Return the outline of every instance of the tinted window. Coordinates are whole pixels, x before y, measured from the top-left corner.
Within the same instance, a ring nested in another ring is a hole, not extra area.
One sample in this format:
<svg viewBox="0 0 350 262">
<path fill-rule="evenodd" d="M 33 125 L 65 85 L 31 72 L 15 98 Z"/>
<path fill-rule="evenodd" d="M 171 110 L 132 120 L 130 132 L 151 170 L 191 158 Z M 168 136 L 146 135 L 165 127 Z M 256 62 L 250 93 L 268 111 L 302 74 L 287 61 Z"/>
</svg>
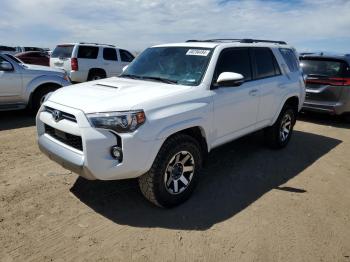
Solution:
<svg viewBox="0 0 350 262">
<path fill-rule="evenodd" d="M 243 49 L 239 48 L 240 49 L 236 48 L 234 49 L 224 50 L 221 54 L 219 60 L 217 64 L 215 75 L 215 80 L 217 79 L 219 75 L 223 72 L 233 72 L 241 74 L 244 76 L 245 81 L 253 79 L 252 78 L 251 65 L 250 61 L 249 50 L 246 48 Z"/>
<path fill-rule="evenodd" d="M 104 48 L 103 53 L 103 58 L 106 60 L 111 60 L 116 61 L 118 60 L 117 55 L 116 49 L 112 48 Z"/>
<path fill-rule="evenodd" d="M 70 58 L 73 50 L 74 45 L 58 45 L 53 51 L 51 55 L 52 58 L 58 58 L 56 57 L 66 58 Z"/>
<path fill-rule="evenodd" d="M 94 46 L 79 46 L 78 53 L 78 58 L 92 59 L 96 59 L 98 55 L 98 52 L 99 48 Z"/>
<path fill-rule="evenodd" d="M 273 76 L 277 74 L 275 70 L 275 59 L 273 55 L 271 50 L 268 48 L 253 48 L 255 63 L 256 74 L 256 78 L 263 78 Z"/>
<path fill-rule="evenodd" d="M 295 72 L 299 70 L 299 67 L 297 58 L 293 50 L 284 48 L 280 48 L 282 49 L 279 49 L 288 67 L 291 72 Z"/>
<path fill-rule="evenodd" d="M 306 75 L 311 75 L 313 74 L 318 76 L 335 77 L 343 77 L 345 73 L 346 74 L 348 66 L 345 62 L 337 60 L 323 59 L 302 59 L 300 64 L 303 71 Z"/>
<path fill-rule="evenodd" d="M 134 56 L 130 53 L 128 51 L 124 50 L 121 49 L 120 52 L 121 60 L 124 62 L 132 62 L 134 58 Z"/>
<path fill-rule="evenodd" d="M 9 51 L 14 52 L 17 50 L 13 47 L 5 46 L 0 46 L 0 51 Z"/>
</svg>

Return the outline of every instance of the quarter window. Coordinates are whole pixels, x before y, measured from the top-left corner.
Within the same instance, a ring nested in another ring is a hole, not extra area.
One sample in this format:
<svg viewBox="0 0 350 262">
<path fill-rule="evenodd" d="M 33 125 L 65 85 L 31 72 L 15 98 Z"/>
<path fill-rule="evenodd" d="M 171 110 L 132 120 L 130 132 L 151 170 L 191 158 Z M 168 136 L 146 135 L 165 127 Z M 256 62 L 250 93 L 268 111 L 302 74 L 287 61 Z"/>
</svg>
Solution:
<svg viewBox="0 0 350 262">
<path fill-rule="evenodd" d="M 299 71 L 298 59 L 297 58 L 293 50 L 285 48 L 281 48 L 279 49 L 290 71 L 293 72 Z"/>
<path fill-rule="evenodd" d="M 129 52 L 125 50 L 122 50 L 121 48 L 120 53 L 120 54 L 122 62 L 132 62 L 134 58 L 134 56 Z"/>
<path fill-rule="evenodd" d="M 118 60 L 117 55 L 116 49 L 112 48 L 104 48 L 103 52 L 103 56 L 104 60 L 109 60 L 116 61 Z"/>
<path fill-rule="evenodd" d="M 268 48 L 254 48 L 253 50 L 255 63 L 256 77 L 257 79 L 269 77 L 277 75 L 281 74 L 280 73 L 280 72 L 277 62 L 276 62 L 271 50 Z"/>
<path fill-rule="evenodd" d="M 246 48 L 236 48 L 232 49 L 228 49 L 223 51 L 220 56 L 219 60 L 217 64 L 215 75 L 215 81 L 221 73 L 226 72 L 233 72 L 241 74 L 244 76 L 244 80 L 247 81 L 252 79 L 252 75 L 250 59 L 249 50 Z"/>
<path fill-rule="evenodd" d="M 92 59 L 96 59 L 98 55 L 98 51 L 99 49 L 98 47 L 90 46 L 79 46 L 78 54 L 78 58 Z"/>
</svg>

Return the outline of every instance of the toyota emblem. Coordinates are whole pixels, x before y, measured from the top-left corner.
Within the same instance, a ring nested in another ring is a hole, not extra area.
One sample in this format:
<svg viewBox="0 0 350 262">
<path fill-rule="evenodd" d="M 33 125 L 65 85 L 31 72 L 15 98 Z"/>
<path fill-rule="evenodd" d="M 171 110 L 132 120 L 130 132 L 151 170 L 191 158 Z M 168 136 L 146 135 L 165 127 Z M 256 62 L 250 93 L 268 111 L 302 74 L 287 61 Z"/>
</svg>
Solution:
<svg viewBox="0 0 350 262">
<path fill-rule="evenodd" d="M 57 122 L 61 119 L 61 112 L 58 110 L 54 110 L 52 114 L 53 119 Z"/>
</svg>

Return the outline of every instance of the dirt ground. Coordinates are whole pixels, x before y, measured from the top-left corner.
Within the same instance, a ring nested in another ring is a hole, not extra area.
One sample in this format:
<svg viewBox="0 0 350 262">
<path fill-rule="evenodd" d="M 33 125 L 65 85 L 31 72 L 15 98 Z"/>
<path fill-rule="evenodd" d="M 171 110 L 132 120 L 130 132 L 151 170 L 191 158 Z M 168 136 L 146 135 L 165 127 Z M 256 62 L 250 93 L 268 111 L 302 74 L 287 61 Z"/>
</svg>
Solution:
<svg viewBox="0 0 350 262">
<path fill-rule="evenodd" d="M 196 191 L 190 200 L 177 208 L 165 210 L 152 206 L 142 196 L 135 181 L 93 182 L 82 179 L 52 162 L 37 149 L 34 119 L 22 112 L 0 113 L 0 261 L 219 261 L 350 261 L 350 126 L 343 123 L 338 119 L 305 114 L 297 123 L 296 130 L 288 147 L 281 151 L 268 150 L 263 144 L 263 137 L 259 132 L 224 146 L 212 152 Z"/>
</svg>

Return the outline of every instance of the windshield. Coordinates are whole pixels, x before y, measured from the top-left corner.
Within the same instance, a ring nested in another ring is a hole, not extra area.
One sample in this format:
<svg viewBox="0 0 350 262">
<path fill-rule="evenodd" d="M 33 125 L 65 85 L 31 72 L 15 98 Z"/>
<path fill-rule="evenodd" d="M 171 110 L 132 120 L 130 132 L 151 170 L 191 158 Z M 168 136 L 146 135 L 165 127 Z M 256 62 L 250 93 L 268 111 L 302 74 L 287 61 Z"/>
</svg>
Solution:
<svg viewBox="0 0 350 262">
<path fill-rule="evenodd" d="M 51 55 L 52 58 L 70 58 L 73 50 L 74 45 L 58 45 L 53 51 Z"/>
<path fill-rule="evenodd" d="M 155 47 L 147 49 L 138 56 L 127 68 L 120 77 L 126 77 L 138 79 L 146 79 L 170 83 L 174 83 L 186 85 L 193 85 L 191 86 L 199 85 L 208 65 L 212 53 L 212 49 L 206 48 L 182 47 Z"/>
</svg>

